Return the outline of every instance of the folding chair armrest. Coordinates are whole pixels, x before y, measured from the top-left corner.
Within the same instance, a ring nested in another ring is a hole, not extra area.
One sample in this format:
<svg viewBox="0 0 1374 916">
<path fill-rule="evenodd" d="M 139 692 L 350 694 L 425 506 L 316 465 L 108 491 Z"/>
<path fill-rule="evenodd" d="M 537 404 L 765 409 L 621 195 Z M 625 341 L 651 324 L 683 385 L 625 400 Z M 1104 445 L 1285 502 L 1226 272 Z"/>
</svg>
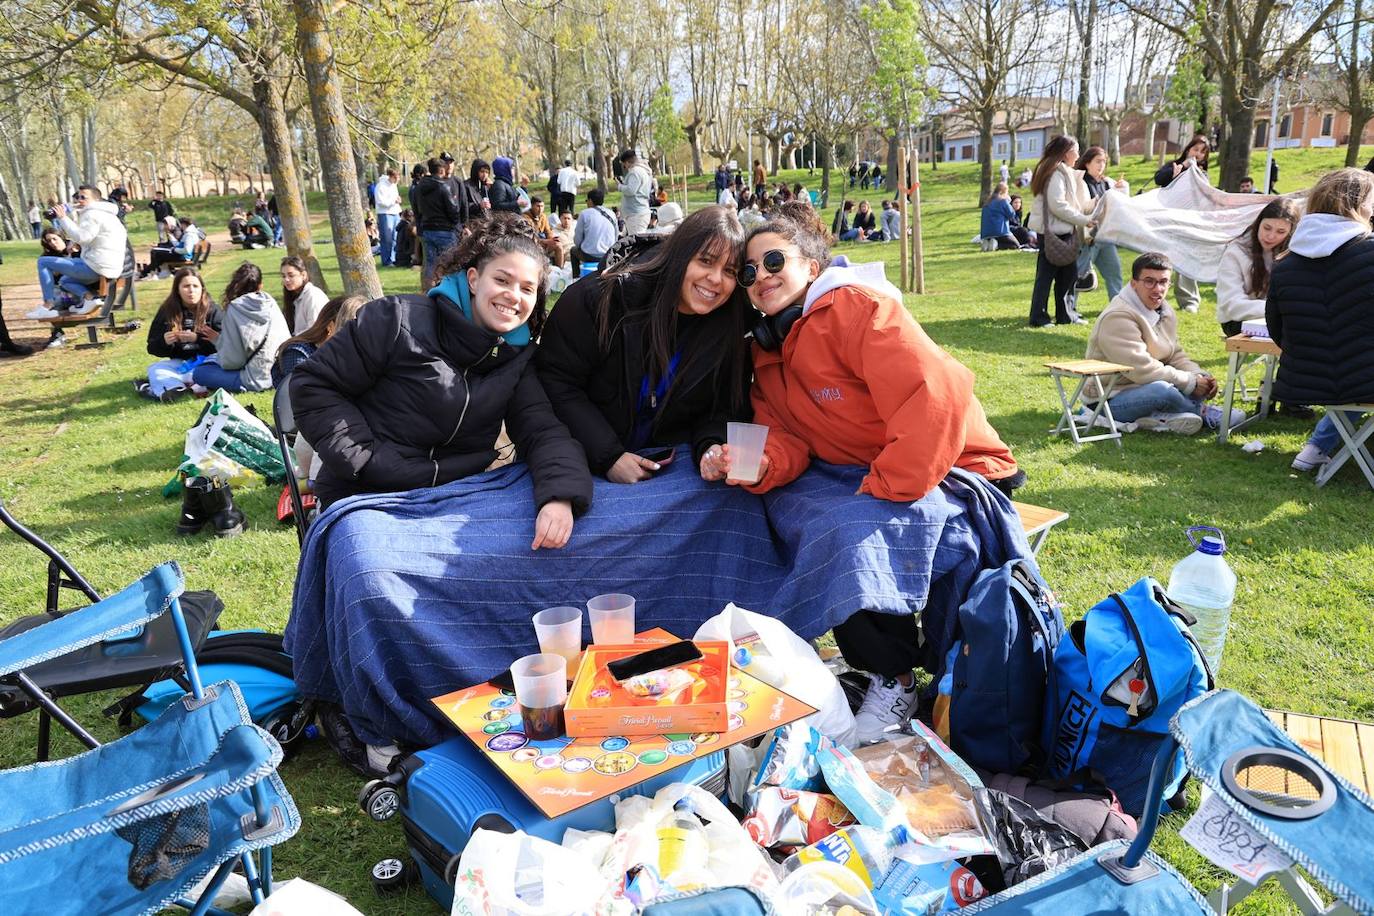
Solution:
<svg viewBox="0 0 1374 916">
<path fill-rule="evenodd" d="M 1153 761 L 1146 796 L 1144 813 L 1136 836 L 1122 858 L 1122 863 L 1128 868 L 1134 868 L 1141 861 L 1149 847 L 1157 828 L 1160 814 L 1164 785 L 1180 744 L 1171 736 L 1162 743 Z"/>
<path fill-rule="evenodd" d="M 0 676 L 9 675 L 92 644 L 131 633 L 167 611 L 172 601 L 182 593 L 185 584 L 182 573 L 175 561 L 159 565 L 119 592 L 95 603 L 0 641 Z"/>
</svg>

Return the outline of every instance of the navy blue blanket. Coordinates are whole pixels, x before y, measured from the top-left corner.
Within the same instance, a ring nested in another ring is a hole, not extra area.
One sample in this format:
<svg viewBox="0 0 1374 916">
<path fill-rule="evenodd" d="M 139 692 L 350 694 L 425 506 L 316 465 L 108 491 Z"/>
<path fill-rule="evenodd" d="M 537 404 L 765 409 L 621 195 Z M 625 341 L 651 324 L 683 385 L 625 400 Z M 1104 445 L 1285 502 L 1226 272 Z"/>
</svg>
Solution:
<svg viewBox="0 0 1374 916">
<path fill-rule="evenodd" d="M 703 483 L 690 462 L 678 462 L 650 481 L 629 486 L 597 481 L 592 510 L 577 522 L 568 548 L 533 551 L 532 483 L 523 464 L 411 493 L 356 496 L 336 503 L 312 526 L 304 546 L 286 639 L 302 694 L 341 703 L 361 736 L 372 744 L 397 739 L 426 745 L 445 738 L 450 727 L 425 700 L 499 674 L 517 657 L 538 650 L 530 618 L 543 607 L 581 604 L 598 593 L 623 592 L 637 597 L 637 629 L 657 626 L 686 637 L 729 602 L 779 618 L 803 637 L 817 637 L 859 610 L 920 614 L 931 646 L 944 646 L 957 609 L 978 571 L 1030 553 L 1010 502 L 978 476 L 956 470 L 932 493 L 916 503 L 898 504 L 855 494 L 866 469 L 817 464 L 789 487 L 759 498 L 735 487 Z"/>
</svg>

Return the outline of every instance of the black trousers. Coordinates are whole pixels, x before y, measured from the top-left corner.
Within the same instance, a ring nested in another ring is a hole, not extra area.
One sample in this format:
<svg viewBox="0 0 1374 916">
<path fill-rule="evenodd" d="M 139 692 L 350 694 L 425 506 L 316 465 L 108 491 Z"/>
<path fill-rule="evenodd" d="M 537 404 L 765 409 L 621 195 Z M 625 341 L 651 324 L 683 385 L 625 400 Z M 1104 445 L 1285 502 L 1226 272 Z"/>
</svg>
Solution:
<svg viewBox="0 0 1374 916">
<path fill-rule="evenodd" d="M 887 678 L 909 673 L 920 665 L 919 629 L 915 615 L 859 611 L 833 629 L 836 643 L 848 664 L 855 669 Z"/>
<path fill-rule="evenodd" d="M 1241 333 L 1242 329 L 1242 322 L 1238 321 L 1221 322 L 1221 327 L 1224 334 L 1228 338 Z"/>
<path fill-rule="evenodd" d="M 1052 284 L 1055 297 L 1055 323 L 1068 323 L 1077 317 L 1076 307 L 1076 293 L 1077 271 L 1075 262 L 1060 267 L 1050 264 L 1042 247 L 1037 256 L 1036 273 L 1032 296 L 1029 323 L 1033 326 L 1049 325 L 1048 300 Z M 1069 233 L 1058 236 L 1067 242 L 1070 238 Z"/>
</svg>

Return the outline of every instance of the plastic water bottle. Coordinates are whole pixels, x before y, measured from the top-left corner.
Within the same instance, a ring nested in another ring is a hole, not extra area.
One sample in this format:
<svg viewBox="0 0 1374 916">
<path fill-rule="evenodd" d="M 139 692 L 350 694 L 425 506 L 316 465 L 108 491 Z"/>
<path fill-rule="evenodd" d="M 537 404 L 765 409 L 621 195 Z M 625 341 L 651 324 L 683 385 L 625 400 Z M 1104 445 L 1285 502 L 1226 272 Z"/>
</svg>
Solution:
<svg viewBox="0 0 1374 916">
<path fill-rule="evenodd" d="M 1191 629 L 1214 676 L 1219 671 L 1236 587 L 1236 576 L 1224 559 L 1225 547 L 1224 536 L 1220 529 L 1207 526 L 1195 526 L 1187 529 L 1188 538 L 1196 549 L 1173 567 L 1168 587 L 1168 595 L 1197 619 Z M 1194 532 L 1214 532 L 1197 540 Z"/>
</svg>

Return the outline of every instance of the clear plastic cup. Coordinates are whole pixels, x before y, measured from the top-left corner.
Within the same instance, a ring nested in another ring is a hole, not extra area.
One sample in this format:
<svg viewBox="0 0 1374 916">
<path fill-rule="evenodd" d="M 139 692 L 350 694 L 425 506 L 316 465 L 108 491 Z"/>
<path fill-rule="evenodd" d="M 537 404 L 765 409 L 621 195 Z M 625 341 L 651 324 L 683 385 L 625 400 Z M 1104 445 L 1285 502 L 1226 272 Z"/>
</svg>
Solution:
<svg viewBox="0 0 1374 916">
<path fill-rule="evenodd" d="M 629 644 L 634 642 L 635 632 L 635 599 L 631 596 L 623 594 L 605 594 L 594 597 L 587 602 L 592 632 L 593 642 L 597 644 Z"/>
<path fill-rule="evenodd" d="M 564 707 L 567 697 L 566 662 L 563 656 L 550 653 L 541 653 L 522 657 L 510 666 L 517 701 L 520 705 L 525 734 L 531 740 L 548 740 L 564 735 Z"/>
<path fill-rule="evenodd" d="M 750 483 L 757 482 L 760 476 L 760 466 L 769 429 L 767 426 L 749 423 L 731 422 L 727 424 L 727 441 L 730 451 L 730 468 L 728 475 L 730 479 Z"/>
<path fill-rule="evenodd" d="M 567 661 L 567 673 L 570 678 L 575 672 L 573 667 L 581 653 L 582 639 L 582 609 L 570 606 L 559 606 L 545 609 L 534 615 L 532 620 L 541 652 L 560 655 Z"/>
</svg>

